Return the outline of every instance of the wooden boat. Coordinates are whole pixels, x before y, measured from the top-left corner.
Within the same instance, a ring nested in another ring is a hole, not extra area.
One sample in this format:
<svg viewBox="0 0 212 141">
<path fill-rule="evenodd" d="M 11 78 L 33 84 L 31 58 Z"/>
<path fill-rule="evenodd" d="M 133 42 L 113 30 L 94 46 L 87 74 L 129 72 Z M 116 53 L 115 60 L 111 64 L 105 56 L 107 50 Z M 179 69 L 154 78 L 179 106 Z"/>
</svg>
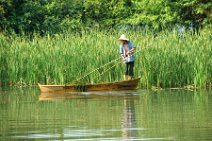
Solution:
<svg viewBox="0 0 212 141">
<path fill-rule="evenodd" d="M 44 93 L 55 93 L 62 92 L 60 93 L 69 92 L 82 92 L 99 91 L 116 91 L 127 90 L 131 90 L 136 89 L 140 80 L 140 78 L 136 78 L 136 79 L 120 81 L 105 83 L 87 84 L 82 84 L 64 85 L 44 85 L 38 84 L 39 87 L 41 92 Z"/>
</svg>

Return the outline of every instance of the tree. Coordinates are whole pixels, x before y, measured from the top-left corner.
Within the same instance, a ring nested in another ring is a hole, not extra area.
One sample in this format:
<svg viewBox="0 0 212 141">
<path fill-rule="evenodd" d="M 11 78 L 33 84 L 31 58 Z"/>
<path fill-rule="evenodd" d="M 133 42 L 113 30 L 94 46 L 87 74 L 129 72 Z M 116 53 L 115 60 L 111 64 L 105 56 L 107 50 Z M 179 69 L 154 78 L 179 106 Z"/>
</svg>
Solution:
<svg viewBox="0 0 212 141">
<path fill-rule="evenodd" d="M 153 30 L 162 30 L 165 28 L 173 27 L 177 24 L 184 26 L 198 28 L 211 23 L 212 15 L 212 9 L 211 11 L 212 3 L 208 0 L 183 0 L 179 1 L 175 0 L 35 0 L 0 0 L 0 31 L 14 31 L 19 34 L 22 33 L 33 34 L 34 32 L 42 34 L 52 34 L 62 32 L 68 30 L 77 30 L 83 27 L 93 27 L 95 26 L 101 28 L 115 28 L 121 26 L 137 26 Z"/>
<path fill-rule="evenodd" d="M 8 20 L 8 16 L 9 18 L 11 14 L 10 11 L 12 8 L 11 9 L 12 5 L 12 0 L 1 0 L 0 3 L 0 31 L 2 31 L 8 28 L 9 26 L 10 28 L 10 20 Z"/>
<path fill-rule="evenodd" d="M 198 28 L 206 24 L 210 24 L 212 19 L 212 11 L 211 6 L 212 8 L 212 2 L 209 0 L 182 0 L 181 2 L 176 5 L 179 9 L 178 14 L 180 15 L 181 19 L 181 23 L 189 26 L 192 25 L 193 25 L 194 28 Z"/>
<path fill-rule="evenodd" d="M 154 0 L 148 1 L 150 0 L 145 0 L 143 1 L 134 1 L 134 3 L 136 7 L 135 14 L 134 12 L 133 16 L 129 17 L 126 23 L 132 25 L 141 26 L 145 28 L 156 29 L 161 29 L 170 26 L 175 22 L 176 22 L 178 18 L 177 15 L 176 11 L 173 10 L 173 4 L 170 2 L 166 0 Z"/>
</svg>

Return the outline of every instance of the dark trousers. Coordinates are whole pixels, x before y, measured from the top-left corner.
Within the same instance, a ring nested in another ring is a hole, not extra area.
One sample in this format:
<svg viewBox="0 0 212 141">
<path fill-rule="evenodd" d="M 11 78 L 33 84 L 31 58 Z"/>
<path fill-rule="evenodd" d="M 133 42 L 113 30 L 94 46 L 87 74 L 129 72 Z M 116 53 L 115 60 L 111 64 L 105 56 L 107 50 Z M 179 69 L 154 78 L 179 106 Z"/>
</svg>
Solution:
<svg viewBox="0 0 212 141">
<path fill-rule="evenodd" d="M 134 76 L 134 62 L 127 62 L 126 64 L 126 68 L 125 75 L 128 75 L 132 77 Z"/>
</svg>

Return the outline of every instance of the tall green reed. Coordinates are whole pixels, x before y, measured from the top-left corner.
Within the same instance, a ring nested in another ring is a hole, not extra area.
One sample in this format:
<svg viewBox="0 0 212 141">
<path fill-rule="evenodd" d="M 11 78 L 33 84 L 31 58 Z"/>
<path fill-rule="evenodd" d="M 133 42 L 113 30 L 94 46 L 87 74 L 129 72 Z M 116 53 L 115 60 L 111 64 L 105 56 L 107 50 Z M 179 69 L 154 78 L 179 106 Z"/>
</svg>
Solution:
<svg viewBox="0 0 212 141">
<path fill-rule="evenodd" d="M 172 33 L 168 32 L 161 33 L 156 37 L 150 36 L 148 41 L 148 38 L 144 38 L 144 43 L 147 47 L 141 55 L 141 59 L 143 71 L 142 72 L 144 75 L 143 83 L 145 86 L 152 85 L 156 85 L 159 87 L 179 87 L 187 85 L 193 85 L 196 87 L 205 87 L 211 83 L 211 74 L 212 74 L 211 70 L 212 66 L 211 63 L 212 59 L 211 54 L 211 35 L 210 31 L 206 31 L 202 30 L 199 35 L 192 35 L 191 33 L 187 33 L 180 35 L 176 33 Z"/>
<path fill-rule="evenodd" d="M 89 83 L 105 82 L 112 81 L 123 80 L 124 69 L 125 65 L 121 63 L 116 62 L 98 70 L 77 82 L 75 81 L 82 77 L 86 74 L 115 59 L 120 57 L 119 52 L 119 43 L 116 39 L 123 33 L 112 31 L 108 32 L 95 30 L 85 30 L 78 33 L 68 33 L 61 35 L 48 36 L 42 37 L 35 35 L 33 39 L 29 40 L 28 38 L 12 35 L 11 37 L 0 34 L 0 61 L 1 65 L 0 72 L 1 84 L 34 84 L 38 82 L 48 84 Z M 132 31 L 127 33 L 128 36 L 137 47 L 137 51 L 141 51 L 136 54 L 135 73 L 135 77 L 142 76 L 141 87 L 149 87 L 153 85 L 160 87 L 181 87 L 187 85 L 193 85 L 196 87 L 207 87 L 212 81 L 212 57 L 211 40 L 211 30 L 204 29 L 197 35 L 186 33 L 180 35 L 174 32 L 166 32 L 158 33 L 157 36 L 152 34 L 143 32 L 142 30 Z M 117 65 L 115 67 L 103 74 L 103 72 L 114 65 Z"/>
</svg>

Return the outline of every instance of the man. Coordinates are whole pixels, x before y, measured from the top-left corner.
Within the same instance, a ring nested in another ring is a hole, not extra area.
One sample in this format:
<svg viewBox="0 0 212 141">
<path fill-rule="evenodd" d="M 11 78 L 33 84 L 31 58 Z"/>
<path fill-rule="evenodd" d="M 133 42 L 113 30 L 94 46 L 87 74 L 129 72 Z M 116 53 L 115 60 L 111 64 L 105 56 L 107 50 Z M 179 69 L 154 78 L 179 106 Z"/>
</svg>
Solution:
<svg viewBox="0 0 212 141">
<path fill-rule="evenodd" d="M 129 80 L 133 79 L 134 73 L 134 65 L 135 57 L 134 52 L 136 48 L 131 41 L 130 42 L 128 38 L 125 38 L 127 37 L 123 34 L 122 34 L 119 39 L 120 43 L 121 41 L 120 49 L 120 53 L 123 58 L 124 61 L 126 65 L 125 76 L 125 80 Z"/>
</svg>

